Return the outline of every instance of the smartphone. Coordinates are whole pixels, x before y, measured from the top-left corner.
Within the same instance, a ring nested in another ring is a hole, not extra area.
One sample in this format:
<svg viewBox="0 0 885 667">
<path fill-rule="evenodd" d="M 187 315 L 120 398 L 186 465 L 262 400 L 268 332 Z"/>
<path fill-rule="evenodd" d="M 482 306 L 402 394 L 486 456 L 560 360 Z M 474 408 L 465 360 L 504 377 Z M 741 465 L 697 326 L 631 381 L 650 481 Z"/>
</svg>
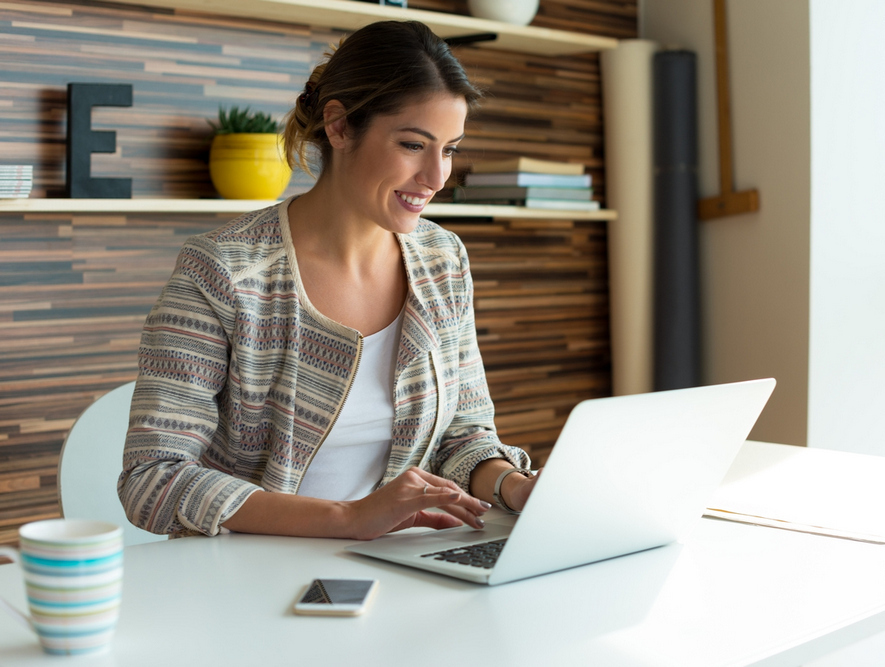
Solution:
<svg viewBox="0 0 885 667">
<path fill-rule="evenodd" d="M 370 579 L 314 579 L 294 606 L 295 614 L 318 615 L 355 616 L 363 613 L 373 597 L 378 586 L 378 581 Z"/>
</svg>

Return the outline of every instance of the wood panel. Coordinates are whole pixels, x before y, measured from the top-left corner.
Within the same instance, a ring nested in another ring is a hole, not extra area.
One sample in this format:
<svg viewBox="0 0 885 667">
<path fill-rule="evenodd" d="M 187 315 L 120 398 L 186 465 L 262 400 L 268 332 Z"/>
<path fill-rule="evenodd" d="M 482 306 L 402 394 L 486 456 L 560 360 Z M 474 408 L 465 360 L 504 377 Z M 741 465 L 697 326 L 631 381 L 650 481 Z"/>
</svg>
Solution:
<svg viewBox="0 0 885 667">
<path fill-rule="evenodd" d="M 132 177 L 135 197 L 215 197 L 207 173 L 209 125 L 219 105 L 248 104 L 281 116 L 296 97 L 313 63 L 340 34 L 302 26 L 147 11 L 105 3 L 0 0 L 0 164 L 26 163 L 35 165 L 35 197 L 61 197 L 64 181 L 65 90 L 68 82 L 130 82 L 135 86 L 132 109 L 96 108 L 92 126 L 117 131 L 117 153 L 93 157 L 94 175 Z M 0 542 L 13 541 L 16 527 L 28 520 L 57 515 L 56 468 L 59 449 L 75 417 L 98 396 L 135 376 L 137 342 L 143 319 L 170 272 L 179 246 L 186 236 L 216 227 L 230 216 L 205 214 L 137 214 L 5 213 L 0 216 Z M 476 281 L 477 325 L 501 432 L 507 442 L 527 447 L 541 464 L 569 409 L 580 399 L 610 393 L 605 223 L 559 220 L 445 221 L 468 245 Z M 473 78 L 489 91 L 484 110 L 473 119 L 456 165 L 459 175 L 474 160 L 524 154 L 581 162 L 594 177 L 598 197 L 604 204 L 604 158 L 598 59 L 595 55 L 556 59 L 459 47 L 458 52 Z M 636 3 L 613 0 L 544 0 L 535 24 L 618 37 L 636 36 Z M 412 7 L 467 13 L 464 0 L 412 0 Z M 290 194 L 308 188 L 311 182 L 301 176 L 289 188 Z"/>
<path fill-rule="evenodd" d="M 229 216 L 107 215 L 26 214 L 17 216 L 5 215 L 0 223 L 0 541 L 13 540 L 16 527 L 25 520 L 57 515 L 56 470 L 59 450 L 76 417 L 101 394 L 135 378 L 137 347 L 143 322 L 172 269 L 179 247 L 188 236 L 215 228 Z"/>
<path fill-rule="evenodd" d="M 610 395 L 611 389 L 608 319 L 608 298 L 605 223 L 543 220 L 445 222 L 444 226 L 456 232 L 468 247 L 475 284 L 475 306 L 478 337 L 492 397 L 496 408 L 496 425 L 504 441 L 527 448 L 535 465 L 542 466 L 570 410 L 578 400 Z"/>
</svg>

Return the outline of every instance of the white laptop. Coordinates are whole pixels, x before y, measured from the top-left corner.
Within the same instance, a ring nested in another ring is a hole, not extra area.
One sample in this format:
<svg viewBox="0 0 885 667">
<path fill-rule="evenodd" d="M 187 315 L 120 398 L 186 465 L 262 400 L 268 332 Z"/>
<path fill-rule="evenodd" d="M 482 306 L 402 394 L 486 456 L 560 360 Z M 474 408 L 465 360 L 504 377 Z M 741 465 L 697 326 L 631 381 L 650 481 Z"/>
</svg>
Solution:
<svg viewBox="0 0 885 667">
<path fill-rule="evenodd" d="M 447 530 L 393 534 L 347 547 L 352 552 L 484 584 L 494 585 L 552 572 L 656 547 L 683 539 L 702 516 L 706 506 L 750 432 L 774 388 L 773 378 L 744 382 L 583 401 L 572 410 L 528 502 L 517 521 L 488 522 L 482 531 L 464 526 Z"/>
</svg>

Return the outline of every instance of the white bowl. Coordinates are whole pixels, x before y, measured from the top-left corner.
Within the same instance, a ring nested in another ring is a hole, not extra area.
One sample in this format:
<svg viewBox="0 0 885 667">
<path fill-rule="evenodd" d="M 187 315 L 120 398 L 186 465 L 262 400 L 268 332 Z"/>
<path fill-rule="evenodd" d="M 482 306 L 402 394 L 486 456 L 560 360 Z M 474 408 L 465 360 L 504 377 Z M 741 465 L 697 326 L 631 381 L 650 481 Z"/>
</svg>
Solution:
<svg viewBox="0 0 885 667">
<path fill-rule="evenodd" d="M 468 0 L 468 7 L 471 14 L 475 17 L 495 20 L 517 25 L 528 25 L 537 13 L 539 5 L 539 0 Z"/>
</svg>

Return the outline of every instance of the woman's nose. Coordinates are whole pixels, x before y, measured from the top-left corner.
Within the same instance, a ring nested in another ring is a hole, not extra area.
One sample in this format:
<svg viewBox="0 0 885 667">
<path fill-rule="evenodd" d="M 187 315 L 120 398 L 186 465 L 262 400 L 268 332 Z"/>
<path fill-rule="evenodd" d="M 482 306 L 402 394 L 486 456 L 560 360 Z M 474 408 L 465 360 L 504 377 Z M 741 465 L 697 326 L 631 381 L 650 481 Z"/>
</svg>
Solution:
<svg viewBox="0 0 885 667">
<path fill-rule="evenodd" d="M 418 177 L 419 183 L 435 192 L 442 189 L 451 172 L 451 160 L 441 156 L 431 156 L 424 162 L 422 170 Z"/>
</svg>

